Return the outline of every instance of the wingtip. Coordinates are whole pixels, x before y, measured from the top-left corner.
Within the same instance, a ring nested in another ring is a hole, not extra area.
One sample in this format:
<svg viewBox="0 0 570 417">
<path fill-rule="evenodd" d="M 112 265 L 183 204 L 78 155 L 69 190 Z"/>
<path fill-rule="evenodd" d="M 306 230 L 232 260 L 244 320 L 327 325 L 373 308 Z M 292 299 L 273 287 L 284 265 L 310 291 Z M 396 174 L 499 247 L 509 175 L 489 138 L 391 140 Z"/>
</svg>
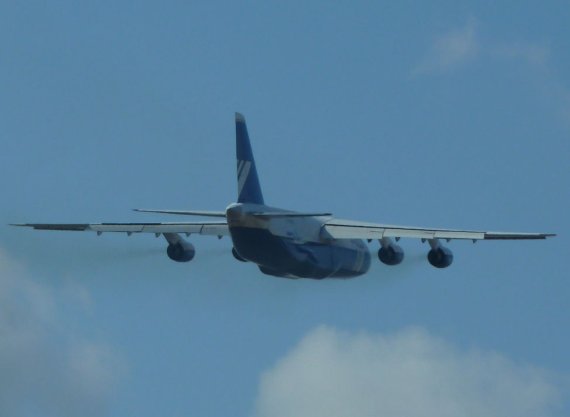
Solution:
<svg viewBox="0 0 570 417">
<path fill-rule="evenodd" d="M 235 112 L 235 120 L 236 122 L 240 122 L 245 123 L 245 119 L 244 115 L 238 112 Z"/>
</svg>

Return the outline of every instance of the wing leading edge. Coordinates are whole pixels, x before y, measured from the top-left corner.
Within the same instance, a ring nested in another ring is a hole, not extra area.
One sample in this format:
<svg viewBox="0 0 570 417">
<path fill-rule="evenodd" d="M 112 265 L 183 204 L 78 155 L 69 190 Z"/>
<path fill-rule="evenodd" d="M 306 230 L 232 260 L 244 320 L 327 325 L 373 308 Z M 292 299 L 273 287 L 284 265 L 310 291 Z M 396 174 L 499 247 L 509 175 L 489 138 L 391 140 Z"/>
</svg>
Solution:
<svg viewBox="0 0 570 417">
<path fill-rule="evenodd" d="M 549 233 L 521 233 L 461 230 L 453 229 L 426 228 L 388 225 L 352 221 L 348 220 L 332 219 L 324 224 L 322 231 L 324 239 L 379 239 L 391 237 L 392 238 L 414 238 L 431 240 L 436 239 L 440 239 L 449 240 L 453 239 L 474 240 L 523 240 L 544 239 L 557 235 Z"/>
</svg>

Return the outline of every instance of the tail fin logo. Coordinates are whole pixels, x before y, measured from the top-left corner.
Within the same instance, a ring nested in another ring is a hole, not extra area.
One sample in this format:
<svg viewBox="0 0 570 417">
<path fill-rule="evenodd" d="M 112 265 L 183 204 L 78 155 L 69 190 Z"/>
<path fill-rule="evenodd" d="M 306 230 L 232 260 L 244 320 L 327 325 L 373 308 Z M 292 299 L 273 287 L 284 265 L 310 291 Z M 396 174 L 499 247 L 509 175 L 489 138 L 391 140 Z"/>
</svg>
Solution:
<svg viewBox="0 0 570 417">
<path fill-rule="evenodd" d="M 244 186 L 247 180 L 251 167 L 251 161 L 247 161 L 242 160 L 238 161 L 238 167 L 237 171 L 238 177 L 238 195 L 241 195 Z"/>
</svg>

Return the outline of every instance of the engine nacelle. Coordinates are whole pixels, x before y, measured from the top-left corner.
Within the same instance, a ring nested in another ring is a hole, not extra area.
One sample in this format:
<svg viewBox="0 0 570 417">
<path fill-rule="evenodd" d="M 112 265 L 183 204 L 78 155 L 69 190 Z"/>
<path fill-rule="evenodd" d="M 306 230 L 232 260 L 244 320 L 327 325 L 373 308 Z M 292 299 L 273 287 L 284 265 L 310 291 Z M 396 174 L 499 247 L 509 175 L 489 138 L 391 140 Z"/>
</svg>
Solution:
<svg viewBox="0 0 570 417">
<path fill-rule="evenodd" d="M 453 253 L 448 248 L 441 246 L 430 250 L 427 256 L 429 263 L 433 266 L 437 268 L 445 268 L 451 265 L 453 261 Z"/>
<path fill-rule="evenodd" d="M 404 257 L 404 252 L 401 247 L 393 243 L 381 247 L 378 252 L 378 257 L 381 262 L 387 265 L 397 265 L 401 263 Z"/>
<path fill-rule="evenodd" d="M 190 243 L 183 240 L 177 241 L 179 242 L 169 244 L 167 248 L 167 254 L 169 258 L 177 262 L 189 262 L 194 258 L 195 254 L 195 250 L 194 246 Z"/>
<path fill-rule="evenodd" d="M 234 257 L 236 259 L 241 262 L 247 262 L 247 260 L 242 257 L 237 251 L 235 248 L 236 247 L 232 247 L 232 254 Z"/>
</svg>

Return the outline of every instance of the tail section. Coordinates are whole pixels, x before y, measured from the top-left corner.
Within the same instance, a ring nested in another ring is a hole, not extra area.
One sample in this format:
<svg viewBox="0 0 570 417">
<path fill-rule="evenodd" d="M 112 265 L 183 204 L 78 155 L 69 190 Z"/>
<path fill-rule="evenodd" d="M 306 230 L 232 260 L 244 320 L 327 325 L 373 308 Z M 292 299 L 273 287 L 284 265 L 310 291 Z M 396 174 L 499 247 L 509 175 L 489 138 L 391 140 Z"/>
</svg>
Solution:
<svg viewBox="0 0 570 417">
<path fill-rule="evenodd" d="M 236 145 L 237 167 L 238 189 L 238 203 L 245 203 L 264 204 L 264 201 L 259 181 L 245 120 L 244 116 L 239 113 L 235 113 L 236 133 Z"/>
</svg>

